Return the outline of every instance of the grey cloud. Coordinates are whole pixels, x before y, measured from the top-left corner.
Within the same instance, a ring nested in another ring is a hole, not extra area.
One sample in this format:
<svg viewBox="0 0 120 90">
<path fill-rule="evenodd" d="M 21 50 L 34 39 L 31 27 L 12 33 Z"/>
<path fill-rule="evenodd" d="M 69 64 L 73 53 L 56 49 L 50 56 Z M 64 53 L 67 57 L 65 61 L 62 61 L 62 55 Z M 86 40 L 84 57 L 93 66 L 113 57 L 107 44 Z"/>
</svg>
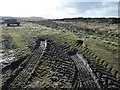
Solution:
<svg viewBox="0 0 120 90">
<path fill-rule="evenodd" d="M 118 15 L 118 3 L 116 2 L 69 2 L 71 3 L 67 3 L 65 8 L 73 8 L 78 12 L 74 13 L 77 15 L 75 15 L 76 17 L 83 16 L 98 17 L 102 16 L 103 17 L 111 17 L 111 16 L 115 17 L 113 16 L 117 17 Z"/>
</svg>

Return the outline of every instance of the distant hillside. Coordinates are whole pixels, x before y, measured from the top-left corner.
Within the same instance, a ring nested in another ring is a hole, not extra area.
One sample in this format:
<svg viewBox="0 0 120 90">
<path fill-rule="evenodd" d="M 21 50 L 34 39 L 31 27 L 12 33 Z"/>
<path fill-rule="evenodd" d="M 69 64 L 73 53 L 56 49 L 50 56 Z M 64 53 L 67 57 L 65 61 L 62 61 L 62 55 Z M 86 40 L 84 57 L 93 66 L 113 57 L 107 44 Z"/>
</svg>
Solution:
<svg viewBox="0 0 120 90">
<path fill-rule="evenodd" d="M 57 19 L 54 20 L 67 21 L 69 21 L 67 22 L 72 21 L 76 21 L 89 22 L 95 22 L 100 23 L 104 22 L 113 23 L 119 23 L 120 21 L 120 19 L 118 18 L 103 18 L 105 17 L 101 18 L 87 18 L 79 17 L 77 18 L 69 18 Z"/>
<path fill-rule="evenodd" d="M 32 17 L 13 17 L 7 16 L 9 17 L 5 16 L 0 16 L 0 20 L 4 19 L 3 20 L 5 19 L 14 18 L 21 20 L 26 20 L 35 21 L 48 20 L 46 18 L 40 17 L 30 16 Z"/>
<path fill-rule="evenodd" d="M 36 21 L 47 20 L 46 18 L 40 17 L 23 17 L 24 20 Z"/>
</svg>

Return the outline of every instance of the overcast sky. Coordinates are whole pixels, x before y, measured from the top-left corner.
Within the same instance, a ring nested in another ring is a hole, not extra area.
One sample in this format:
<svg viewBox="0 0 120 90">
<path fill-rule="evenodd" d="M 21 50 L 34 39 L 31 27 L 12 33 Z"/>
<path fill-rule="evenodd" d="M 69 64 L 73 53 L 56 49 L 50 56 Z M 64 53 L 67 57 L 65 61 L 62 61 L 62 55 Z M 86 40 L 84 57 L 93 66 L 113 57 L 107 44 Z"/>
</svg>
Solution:
<svg viewBox="0 0 120 90">
<path fill-rule="evenodd" d="M 118 1 L 120 0 L 0 0 L 0 16 L 8 16 L 21 17 L 25 17 L 34 16 L 46 18 L 63 18 L 80 17 L 118 17 Z"/>
</svg>

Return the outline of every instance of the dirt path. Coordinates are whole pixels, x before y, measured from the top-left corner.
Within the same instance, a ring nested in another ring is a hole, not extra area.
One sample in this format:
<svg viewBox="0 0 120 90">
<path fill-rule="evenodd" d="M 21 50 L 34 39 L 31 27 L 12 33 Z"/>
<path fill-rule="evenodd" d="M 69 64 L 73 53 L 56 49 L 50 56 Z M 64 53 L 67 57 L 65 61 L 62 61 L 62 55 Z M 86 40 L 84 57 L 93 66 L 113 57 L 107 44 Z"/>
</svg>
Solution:
<svg viewBox="0 0 120 90">
<path fill-rule="evenodd" d="M 79 83 L 78 86 L 82 88 L 86 87 L 87 88 L 100 88 L 100 87 L 96 80 L 95 81 L 95 76 L 93 74 L 91 69 L 87 63 L 87 61 L 81 56 L 83 55 L 77 54 L 70 57 L 74 60 L 74 61 L 77 68 L 77 72 L 78 76 L 77 75 L 78 83 Z"/>
<path fill-rule="evenodd" d="M 26 83 L 31 76 L 33 72 L 34 73 L 35 70 L 39 63 L 41 58 L 44 53 L 44 51 L 47 45 L 47 41 L 45 40 L 46 41 L 42 41 L 41 40 L 40 45 L 37 50 L 35 50 L 34 54 L 32 56 L 29 61 L 28 61 L 26 66 L 25 66 L 24 70 L 22 70 L 19 74 L 14 80 L 11 85 L 12 86 L 20 87 L 23 88 Z"/>
</svg>

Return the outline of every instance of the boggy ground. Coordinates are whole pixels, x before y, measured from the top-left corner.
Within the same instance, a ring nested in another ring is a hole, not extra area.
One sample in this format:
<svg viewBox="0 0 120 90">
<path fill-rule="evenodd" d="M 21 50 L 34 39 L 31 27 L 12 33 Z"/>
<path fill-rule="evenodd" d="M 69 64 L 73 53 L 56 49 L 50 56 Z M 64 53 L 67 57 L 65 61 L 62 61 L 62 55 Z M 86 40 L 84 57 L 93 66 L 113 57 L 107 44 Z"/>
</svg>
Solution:
<svg viewBox="0 0 120 90">
<path fill-rule="evenodd" d="M 32 63 L 34 67 L 35 61 L 36 60 L 40 58 L 38 58 L 39 56 L 40 50 L 38 50 L 38 45 L 40 45 L 36 43 L 40 43 L 39 40 L 41 33 L 40 33 L 38 38 L 38 34 L 35 32 L 41 31 L 41 29 L 36 30 L 38 31 L 33 31 L 33 28 L 29 27 L 25 24 L 24 23 L 22 27 L 7 27 L 3 26 L 2 38 L 2 43 L 4 51 L 9 50 L 11 50 L 14 52 L 15 60 L 13 60 L 12 58 L 11 63 L 9 59 L 9 63 L 3 63 L 2 61 L 2 86 L 4 90 L 11 88 L 13 89 L 22 87 L 21 88 L 25 87 L 27 88 L 31 88 L 33 87 L 32 83 L 35 84 L 36 84 L 36 78 L 40 77 L 39 78 L 37 82 L 41 82 L 41 85 L 38 84 L 35 88 L 38 87 L 57 87 L 63 87 L 63 88 L 67 87 L 71 88 L 72 87 L 72 83 L 73 75 L 75 71 L 73 63 L 69 58 L 67 55 L 67 53 L 64 54 L 62 50 L 63 49 L 58 46 L 53 48 L 52 49 L 52 44 L 49 44 L 53 42 L 50 42 L 47 44 L 51 45 L 51 47 L 48 47 L 45 53 L 41 59 L 41 61 L 38 66 L 34 73 L 31 76 L 27 82 L 22 86 L 22 82 L 18 81 L 22 79 L 17 79 L 15 78 L 21 77 L 20 74 L 21 73 L 25 70 L 27 66 L 31 66 L 28 64 Z M 46 33 L 48 33 L 48 30 L 53 33 L 63 33 L 60 31 L 53 32 L 54 30 L 53 31 L 49 29 L 44 31 L 42 30 L 44 34 L 43 35 L 47 37 Z M 65 63 L 59 67 L 55 67 L 60 63 Z M 65 45 L 61 46 L 64 48 L 67 44 L 64 46 Z M 42 72 L 44 73 L 39 74 L 37 73 Z M 54 43 L 56 45 L 60 43 Z M 59 60 L 59 61 L 57 64 L 56 61 Z M 52 37 L 52 35 L 48 35 L 51 37 Z M 37 51 L 39 53 L 34 53 Z M 58 50 L 57 52 L 56 50 L 57 48 Z M 28 73 L 32 73 L 30 72 L 28 71 Z M 25 76 L 23 74 L 23 76 L 22 78 Z M 66 38 L 67 40 L 67 37 L 63 37 Z M 27 62 L 32 61 L 29 63 Z M 61 42 L 63 42 L 62 39 Z M 69 40 L 68 40 L 69 42 L 71 41 Z M 54 49 L 53 50 L 53 51 L 50 50 Z M 6 54 L 4 52 L 2 53 Z M 51 56 L 51 61 L 50 59 Z M 46 81 L 45 79 L 46 76 Z M 73 37 L 72 39 L 74 39 Z M 55 52 L 54 51 L 55 48 Z M 8 56 L 7 54 L 6 56 Z M 4 61 L 6 61 L 5 59 Z M 40 67 L 40 71 L 39 69 Z M 47 80 L 48 78 L 48 82 Z M 67 36 L 67 33 L 66 34 Z M 66 49 L 67 51 L 67 48 Z M 53 53 L 55 54 L 52 54 Z M 49 55 L 50 54 L 52 55 Z"/>
<path fill-rule="evenodd" d="M 79 71 L 80 76 L 77 77 L 77 69 L 75 63 L 69 54 L 72 51 L 74 51 L 74 53 L 77 53 L 73 50 L 71 49 L 67 42 L 60 44 L 54 40 L 50 39 L 51 38 L 46 36 L 44 37 L 38 37 L 36 41 L 36 45 L 34 47 L 32 54 L 21 60 L 23 61 L 19 63 L 18 67 L 15 68 L 17 69 L 12 70 L 12 72 L 9 78 L 6 79 L 3 84 L 3 89 L 16 89 L 25 88 L 29 90 L 30 89 L 38 89 L 45 88 L 52 89 L 69 88 L 71 89 L 77 86 L 77 87 L 82 88 L 98 88 L 92 77 L 90 76 L 89 71 L 86 75 L 84 75 L 85 73 L 86 72 L 82 70 L 82 68 L 83 67 L 79 68 L 80 73 Z M 46 40 L 47 42 L 47 46 L 41 58 L 41 52 L 42 52 L 40 48 L 40 40 Z M 33 68 L 36 66 L 36 62 L 39 62 L 36 68 Z M 7 71 L 9 70 L 5 70 L 3 76 Z M 88 80 L 88 82 L 86 81 L 84 81 L 84 79 Z M 88 73 L 88 77 L 86 77 L 86 76 Z M 83 76 L 84 78 L 83 80 L 82 78 Z M 9 66 L 12 67 L 12 66 L 13 65 Z M 80 64 L 82 65 L 82 63 Z M 79 77 L 79 81 L 78 79 Z M 80 84 L 77 84 L 78 83 Z"/>
<path fill-rule="evenodd" d="M 59 45 L 55 42 L 51 40 L 48 40 L 47 45 L 47 47 L 43 56 L 41 59 L 42 59 L 42 61 L 36 69 L 34 73 L 29 82 L 29 85 L 26 86 L 29 88 L 72 88 L 72 85 L 74 77 L 75 71 L 75 67 L 74 63 L 67 54 L 67 52 L 69 49 L 68 45 L 63 43 L 62 45 Z"/>
<path fill-rule="evenodd" d="M 120 34 L 118 32 L 119 26 L 118 28 L 119 23 L 117 18 L 110 19 L 102 18 L 77 18 L 69 19 L 70 18 L 66 19 L 50 20 L 35 22 L 34 20 L 33 23 L 37 23 L 41 25 L 45 25 L 45 26 L 57 29 L 60 29 L 65 32 L 68 31 L 72 32 L 81 39 L 84 40 L 85 43 L 90 50 L 96 55 L 100 58 L 106 61 L 106 63 L 112 64 L 110 66 L 114 67 L 115 70 L 119 71 L 119 66 L 118 68 L 119 60 L 118 54 L 120 51 L 120 46 L 118 42 L 118 41 Z M 116 20 L 116 24 L 115 22 Z"/>
<path fill-rule="evenodd" d="M 47 44 L 48 44 L 44 54 L 40 60 L 40 62 L 37 67 L 32 74 L 30 78 L 26 81 L 24 82 L 26 82 L 23 86 L 23 82 L 20 81 L 23 80 L 26 76 L 24 73 L 21 77 L 20 75 L 26 68 L 26 66 L 30 66 L 30 64 L 36 65 L 35 64 L 35 60 L 33 59 L 39 59 L 38 56 L 40 56 L 40 53 L 36 53 L 33 51 L 32 56 L 27 56 L 30 58 L 23 58 L 22 62 L 21 63 L 19 59 L 19 63 L 20 64 L 16 63 L 17 67 L 14 67 L 14 69 L 12 69 L 13 65 L 10 65 L 9 68 L 3 69 L 3 77 L 8 73 L 9 69 L 11 69 L 11 73 L 9 77 L 7 76 L 6 75 L 7 79 L 4 78 L 3 89 L 13 88 L 11 89 L 20 88 L 54 88 L 71 88 L 73 83 L 74 75 L 75 71 L 75 67 L 74 63 L 67 54 L 68 49 L 69 51 L 69 47 L 68 45 L 63 43 L 62 45 L 57 45 L 54 41 L 48 40 Z M 23 63 L 27 60 L 25 59 L 28 59 L 28 61 L 27 63 Z M 31 73 L 31 71 L 26 72 L 29 73 Z M 36 52 L 37 50 L 39 48 L 35 49 Z M 31 68 L 33 67 L 29 67 L 28 69 Z M 40 50 L 38 50 L 38 52 L 40 52 Z M 19 76 L 19 79 L 15 79 L 18 78 Z M 30 62 L 32 63 L 29 63 Z"/>
<path fill-rule="evenodd" d="M 28 89 L 33 88 L 58 88 L 72 88 L 70 87 L 74 86 L 74 79 L 73 77 L 75 73 L 75 67 L 74 63 L 69 57 L 67 54 L 67 51 L 77 49 L 80 47 L 76 41 L 80 39 L 73 33 L 69 31 L 65 30 L 61 30 L 50 28 L 52 27 L 48 28 L 48 27 L 33 23 L 23 23 L 22 26 L 18 27 L 4 27 L 3 25 L 3 36 L 8 37 L 9 37 L 10 40 L 3 40 L 3 45 L 5 41 L 7 41 L 7 44 L 10 45 L 11 49 L 16 52 L 14 53 L 15 55 L 16 61 L 10 63 L 5 64 L 8 66 L 4 67 L 3 68 L 3 73 L 2 71 L 3 79 L 3 87 L 4 89 L 9 88 L 15 89 L 16 88 L 23 88 L 23 87 Z M 27 66 L 31 66 L 29 64 L 33 65 L 32 66 L 32 68 L 35 64 L 34 60 L 35 61 L 36 61 L 40 54 L 37 53 L 41 53 L 36 45 L 38 44 L 36 44 L 40 37 L 41 39 L 44 35 L 48 41 L 48 46 L 45 51 L 45 52 L 40 60 L 40 62 L 38 66 L 32 74 L 30 74 L 29 70 L 24 68 Z M 24 79 L 24 75 L 20 74 L 20 73 L 26 71 L 24 70 L 28 70 L 28 73 L 25 74 L 29 74 L 32 76 L 24 83 L 18 81 L 20 80 Z M 11 41 L 10 44 L 8 44 L 8 41 Z M 29 63 L 27 62 L 32 61 Z M 35 48 L 36 46 L 36 50 Z"/>
</svg>

